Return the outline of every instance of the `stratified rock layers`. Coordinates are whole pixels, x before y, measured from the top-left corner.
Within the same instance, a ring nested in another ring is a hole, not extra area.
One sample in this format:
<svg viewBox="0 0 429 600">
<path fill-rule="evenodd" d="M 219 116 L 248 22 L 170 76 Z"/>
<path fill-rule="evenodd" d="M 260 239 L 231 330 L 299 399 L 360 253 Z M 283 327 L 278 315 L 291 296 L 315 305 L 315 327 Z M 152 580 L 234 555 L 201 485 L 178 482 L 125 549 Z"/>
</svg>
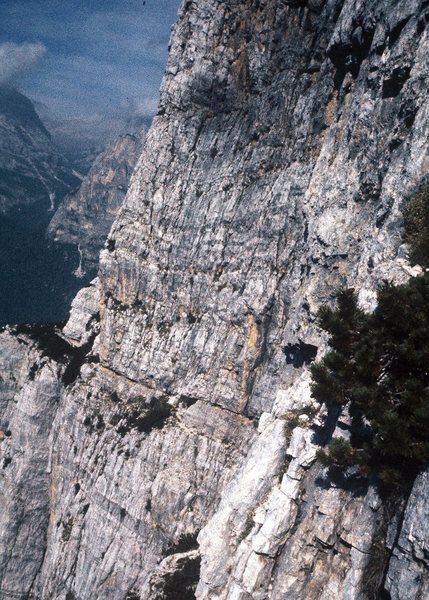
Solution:
<svg viewBox="0 0 429 600">
<path fill-rule="evenodd" d="M 38 351 L 23 333 L 3 333 L 4 371 L 15 355 L 16 382 L 2 377 L 8 406 L 0 452 L 9 454 L 1 478 L 7 478 L 11 497 L 0 517 L 2 544 L 19 549 L 0 564 L 1 588 L 42 600 L 133 600 L 193 597 L 208 599 L 269 600 L 375 599 L 383 586 L 395 600 L 427 598 L 428 578 L 427 476 L 421 473 L 405 506 L 389 511 L 372 487 L 334 486 L 315 460 L 317 445 L 335 430 L 347 431 L 347 420 L 325 426 L 310 396 L 307 366 L 323 342 L 314 323 L 315 310 L 342 284 L 359 288 L 362 306 L 373 307 L 376 285 L 384 278 L 406 280 L 411 270 L 401 247 L 403 206 L 428 173 L 429 109 L 427 99 L 429 60 L 426 2 L 366 1 L 184 1 L 173 35 L 159 109 L 125 201 L 102 253 L 100 279 L 77 297 L 65 334 L 69 352 L 53 342 Z M 54 409 L 47 396 L 45 434 L 30 432 L 27 441 L 17 444 L 31 405 L 55 367 L 61 380 Z M 34 471 L 47 511 L 26 509 L 12 483 L 30 480 Z M 31 523 L 45 554 L 23 545 L 10 523 Z M 44 454 L 37 470 L 30 456 L 38 449 Z M 39 352 L 27 378 L 28 352 Z"/>
<path fill-rule="evenodd" d="M 351 284 L 365 291 L 396 267 L 395 259 L 401 236 L 401 207 L 427 170 L 427 46 L 425 34 L 416 34 L 423 21 L 419 3 L 393 3 L 319 2 L 272 2 L 253 4 L 238 2 L 185 3 L 179 16 L 163 86 L 159 116 L 155 120 L 140 167 L 119 219 L 111 232 L 110 249 L 102 258 L 103 316 L 101 362 L 134 380 L 152 381 L 165 389 L 204 398 L 235 411 L 257 414 L 272 407 L 278 387 L 291 382 L 283 348 L 288 344 L 313 341 L 312 315 L 319 304 L 329 299 L 337 286 Z M 388 84 L 400 71 L 408 74 L 394 90 Z"/>
</svg>

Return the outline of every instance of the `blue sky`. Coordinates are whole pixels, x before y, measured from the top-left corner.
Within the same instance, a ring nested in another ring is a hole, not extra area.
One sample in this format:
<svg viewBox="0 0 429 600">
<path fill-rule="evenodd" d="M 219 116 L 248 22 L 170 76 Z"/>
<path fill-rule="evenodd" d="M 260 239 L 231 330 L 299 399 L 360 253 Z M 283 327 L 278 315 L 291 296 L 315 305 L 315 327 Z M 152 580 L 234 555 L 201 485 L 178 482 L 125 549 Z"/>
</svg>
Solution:
<svg viewBox="0 0 429 600">
<path fill-rule="evenodd" d="M 171 27 L 175 20 L 180 0 L 35 0 L 2 0 L 0 4 L 0 80 L 12 83 L 33 99 L 45 105 L 58 116 L 71 119 L 90 119 L 97 115 L 113 113 L 120 111 L 138 112 L 144 115 L 153 113 L 166 60 Z"/>
</svg>

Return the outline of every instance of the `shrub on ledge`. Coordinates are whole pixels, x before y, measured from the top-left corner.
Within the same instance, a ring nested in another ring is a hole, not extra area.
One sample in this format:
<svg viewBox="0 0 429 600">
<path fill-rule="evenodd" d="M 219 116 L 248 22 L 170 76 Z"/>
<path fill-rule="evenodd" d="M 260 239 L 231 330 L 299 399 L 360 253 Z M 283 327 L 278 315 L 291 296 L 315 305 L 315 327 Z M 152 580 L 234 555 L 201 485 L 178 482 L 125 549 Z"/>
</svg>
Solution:
<svg viewBox="0 0 429 600">
<path fill-rule="evenodd" d="M 342 438 L 333 438 L 326 449 L 321 449 L 317 451 L 317 457 L 323 466 L 344 468 L 356 464 L 357 457 L 356 456 L 356 452 L 350 443 L 346 440 Z"/>
<path fill-rule="evenodd" d="M 422 265 L 429 265 L 429 187 L 426 187 L 414 196 L 410 201 L 405 211 L 405 234 L 404 241 L 408 243 L 410 247 L 410 258 L 412 262 Z"/>
<path fill-rule="evenodd" d="M 319 456 L 325 463 L 338 466 L 342 465 L 359 464 L 365 473 L 377 473 L 383 480 L 391 482 L 401 477 L 413 477 L 417 470 L 429 460 L 429 273 L 412 279 L 407 284 L 396 286 L 386 281 L 378 293 L 378 305 L 373 314 L 364 313 L 358 306 L 356 293 L 351 288 L 337 293 L 337 308 L 322 307 L 318 314 L 320 326 L 328 333 L 330 350 L 321 362 L 312 365 L 312 394 L 318 400 L 328 405 L 348 405 L 352 420 L 352 433 L 350 449 L 344 442 L 335 439 Z"/>
</svg>

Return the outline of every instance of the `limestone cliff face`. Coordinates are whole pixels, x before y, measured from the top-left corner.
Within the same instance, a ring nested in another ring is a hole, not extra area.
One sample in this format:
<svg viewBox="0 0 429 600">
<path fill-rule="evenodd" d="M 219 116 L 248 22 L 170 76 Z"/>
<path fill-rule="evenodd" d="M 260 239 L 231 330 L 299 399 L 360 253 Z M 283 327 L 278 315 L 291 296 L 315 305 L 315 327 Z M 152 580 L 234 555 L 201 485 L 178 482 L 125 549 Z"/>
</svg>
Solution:
<svg viewBox="0 0 429 600">
<path fill-rule="evenodd" d="M 272 407 L 278 390 L 291 382 L 293 366 L 288 366 L 284 350 L 287 344 L 318 343 L 312 323 L 315 309 L 341 284 L 356 285 L 367 296 L 387 270 L 396 269 L 395 259 L 401 238 L 401 209 L 405 199 L 427 171 L 426 38 L 422 29 L 423 11 L 418 3 L 298 2 L 255 2 L 186 2 L 180 13 L 162 91 L 160 112 L 151 131 L 139 171 L 118 221 L 111 232 L 110 249 L 102 258 L 103 320 L 101 346 L 101 362 L 128 377 L 141 381 L 149 379 L 169 392 L 181 392 L 252 416 Z"/>
<path fill-rule="evenodd" d="M 138 158 L 141 154 L 145 131 L 141 131 L 138 135 L 123 134 L 106 148 L 96 159 L 89 172 L 84 179 L 78 191 L 65 197 L 53 217 L 48 228 L 48 236 L 56 242 L 78 246 L 81 254 L 81 263 L 80 267 L 82 275 L 86 272 L 95 274 L 97 270 L 99 253 L 104 244 L 117 212 L 127 192 L 129 181 Z"/>
<path fill-rule="evenodd" d="M 128 600 L 188 598 L 249 600 L 276 599 L 313 600 L 386 598 L 420 600 L 429 597 L 428 473 L 420 474 L 408 499 L 386 506 L 372 486 L 335 485 L 316 461 L 316 448 L 335 431 L 347 429 L 347 420 L 327 422 L 310 397 L 307 365 L 325 346 L 314 323 L 316 309 L 342 284 L 359 288 L 362 306 L 373 307 L 376 287 L 384 277 L 400 281 L 419 271 L 407 262 L 402 242 L 402 208 L 429 171 L 427 140 L 429 131 L 427 2 L 322 0 L 203 0 L 183 2 L 173 36 L 159 109 L 125 200 L 102 253 L 100 278 L 77 295 L 67 328 L 36 344 L 34 332 L 2 333 L 2 381 L 5 411 L 1 449 L 7 463 L 2 471 L 9 499 L 0 515 L 0 530 L 5 550 L 0 567 L 1 593 L 45 600 Z M 35 480 L 39 486 L 40 510 L 33 510 L 16 490 L 21 482 Z M 44 422 L 35 430 L 25 426 L 39 421 L 32 403 L 46 384 Z M 19 528 L 10 523 L 28 523 L 28 545 L 22 545 Z M 35 448 L 42 458 L 34 464 Z"/>
</svg>

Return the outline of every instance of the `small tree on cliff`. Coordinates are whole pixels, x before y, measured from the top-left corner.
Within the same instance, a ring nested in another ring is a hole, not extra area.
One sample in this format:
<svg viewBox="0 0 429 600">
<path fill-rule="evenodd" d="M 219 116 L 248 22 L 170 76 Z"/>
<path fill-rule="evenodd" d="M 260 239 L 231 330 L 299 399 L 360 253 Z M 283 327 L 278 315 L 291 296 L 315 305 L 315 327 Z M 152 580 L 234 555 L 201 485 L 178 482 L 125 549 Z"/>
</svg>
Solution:
<svg viewBox="0 0 429 600">
<path fill-rule="evenodd" d="M 422 465 L 429 461 L 429 271 L 420 276 L 412 278 L 404 286 L 385 282 L 378 293 L 378 305 L 373 314 L 367 314 L 359 309 L 355 292 L 351 289 L 337 292 L 337 308 L 321 307 L 318 314 L 320 326 L 328 333 L 330 350 L 321 362 L 312 365 L 312 393 L 315 398 L 328 405 L 348 405 L 353 419 L 351 442 L 333 440 L 327 449 L 318 454 L 323 463 L 338 467 L 356 464 L 366 471 L 378 473 L 385 481 L 411 478 Z M 411 262 L 429 267 L 429 186 L 413 197 L 405 210 L 405 241 L 409 244 Z"/>
<path fill-rule="evenodd" d="M 378 473 L 384 479 L 391 479 L 393 472 L 413 475 L 420 466 L 429 460 L 429 274 L 413 278 L 407 284 L 396 286 L 386 281 L 378 294 L 378 306 L 374 313 L 368 315 L 358 308 L 356 295 L 352 289 L 337 293 L 337 308 L 322 307 L 319 312 L 319 324 L 329 335 L 330 350 L 321 362 L 312 365 L 312 393 L 315 398 L 327 404 L 342 405 L 349 404 L 354 420 L 350 449 L 342 449 L 346 455 L 345 464 L 359 464 L 367 470 Z M 341 448 L 328 447 L 320 456 L 326 462 L 339 466 Z"/>
</svg>

